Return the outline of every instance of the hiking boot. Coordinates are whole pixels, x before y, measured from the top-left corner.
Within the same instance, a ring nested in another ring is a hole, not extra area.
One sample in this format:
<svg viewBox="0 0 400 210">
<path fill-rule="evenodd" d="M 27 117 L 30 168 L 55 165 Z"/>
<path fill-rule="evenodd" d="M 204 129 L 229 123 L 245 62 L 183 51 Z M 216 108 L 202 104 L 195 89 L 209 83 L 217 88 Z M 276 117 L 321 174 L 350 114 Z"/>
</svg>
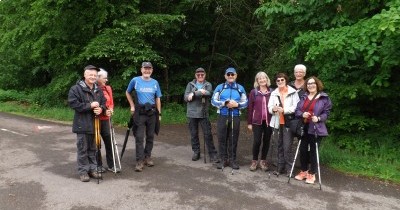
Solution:
<svg viewBox="0 0 400 210">
<path fill-rule="evenodd" d="M 316 174 L 309 174 L 308 172 L 307 177 L 305 183 L 310 184 L 314 184 L 315 180 L 316 180 L 315 175 Z"/>
<path fill-rule="evenodd" d="M 81 175 L 80 176 L 80 181 L 83 182 L 89 182 L 90 180 L 90 176 L 89 178 L 88 174 L 83 174 Z"/>
<path fill-rule="evenodd" d="M 154 165 L 154 163 L 151 157 L 146 157 L 144 161 L 144 165 L 148 166 L 149 167 L 155 166 Z"/>
<path fill-rule="evenodd" d="M 216 164 L 217 169 L 221 169 L 228 166 L 229 165 L 229 161 L 227 160 L 223 160 L 225 161 L 220 161 L 220 162 Z"/>
<path fill-rule="evenodd" d="M 309 171 L 300 171 L 298 175 L 295 176 L 295 179 L 301 181 L 307 178 L 308 172 Z"/>
<path fill-rule="evenodd" d="M 268 168 L 267 161 L 265 160 L 261 160 L 259 165 L 260 165 L 261 170 L 264 171 L 264 172 L 268 170 Z"/>
<path fill-rule="evenodd" d="M 88 174 L 90 178 L 94 178 L 97 179 L 101 178 L 101 174 L 98 173 L 94 171 L 90 172 Z"/>
<path fill-rule="evenodd" d="M 251 170 L 249 171 L 256 171 L 257 167 L 257 160 L 252 160 L 251 164 L 249 169 Z"/>
<path fill-rule="evenodd" d="M 115 171 L 114 167 L 110 168 L 108 168 L 108 171 L 113 172 Z M 120 173 L 121 171 L 118 167 L 116 170 L 116 173 Z"/>
<path fill-rule="evenodd" d="M 135 171 L 138 172 L 142 172 L 143 170 L 144 165 L 143 161 L 138 161 L 135 167 Z"/>
<path fill-rule="evenodd" d="M 230 165 L 232 169 L 238 170 L 240 168 L 236 161 L 231 161 L 231 164 Z"/>
<path fill-rule="evenodd" d="M 192 161 L 196 161 L 200 159 L 200 153 L 195 152 L 192 156 Z"/>
</svg>

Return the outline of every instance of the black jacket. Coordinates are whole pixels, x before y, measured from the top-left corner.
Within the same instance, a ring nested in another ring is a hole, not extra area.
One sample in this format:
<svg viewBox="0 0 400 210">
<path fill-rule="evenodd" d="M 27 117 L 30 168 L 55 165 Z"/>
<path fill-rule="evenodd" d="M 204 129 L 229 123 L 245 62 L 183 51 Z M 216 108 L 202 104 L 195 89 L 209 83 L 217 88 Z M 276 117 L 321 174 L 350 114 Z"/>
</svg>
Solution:
<svg viewBox="0 0 400 210">
<path fill-rule="evenodd" d="M 106 105 L 105 107 L 106 100 L 101 89 L 95 84 L 93 89 L 91 91 L 83 80 L 79 80 L 75 85 L 70 88 L 68 96 L 68 103 L 71 108 L 75 110 L 74 119 L 73 121 L 72 132 L 77 133 L 94 134 L 94 121 L 95 115 L 91 106 L 91 102 L 95 101 L 99 102 L 100 106 L 105 114 L 106 109 Z"/>
</svg>

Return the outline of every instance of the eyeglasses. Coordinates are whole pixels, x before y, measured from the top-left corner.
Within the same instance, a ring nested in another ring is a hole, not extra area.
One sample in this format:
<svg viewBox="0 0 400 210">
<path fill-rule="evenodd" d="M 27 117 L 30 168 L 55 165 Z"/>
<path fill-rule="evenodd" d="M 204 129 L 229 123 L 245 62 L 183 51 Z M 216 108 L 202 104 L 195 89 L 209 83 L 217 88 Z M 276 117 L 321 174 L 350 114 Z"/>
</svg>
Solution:
<svg viewBox="0 0 400 210">
<path fill-rule="evenodd" d="M 200 77 L 204 77 L 205 74 L 196 74 L 196 76 Z"/>
<path fill-rule="evenodd" d="M 226 76 L 235 76 L 235 74 L 233 73 L 227 73 Z"/>
<path fill-rule="evenodd" d="M 315 85 L 317 83 L 315 82 L 311 82 L 307 83 L 308 86 Z"/>
<path fill-rule="evenodd" d="M 281 82 L 285 81 L 285 79 L 277 79 L 276 82 Z"/>
</svg>

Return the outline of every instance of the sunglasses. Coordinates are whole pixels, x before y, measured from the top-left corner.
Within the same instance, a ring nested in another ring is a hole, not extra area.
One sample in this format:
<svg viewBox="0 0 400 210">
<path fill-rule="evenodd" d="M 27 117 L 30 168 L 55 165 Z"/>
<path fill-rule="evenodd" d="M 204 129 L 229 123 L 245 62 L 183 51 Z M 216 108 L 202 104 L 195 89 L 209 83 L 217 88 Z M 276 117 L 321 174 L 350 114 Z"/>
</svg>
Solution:
<svg viewBox="0 0 400 210">
<path fill-rule="evenodd" d="M 235 76 L 235 74 L 233 73 L 227 73 L 226 76 Z"/>
<path fill-rule="evenodd" d="M 200 77 L 204 77 L 205 74 L 196 74 L 196 76 Z"/>
<path fill-rule="evenodd" d="M 276 82 L 281 82 L 285 81 L 285 79 L 277 79 Z"/>
</svg>

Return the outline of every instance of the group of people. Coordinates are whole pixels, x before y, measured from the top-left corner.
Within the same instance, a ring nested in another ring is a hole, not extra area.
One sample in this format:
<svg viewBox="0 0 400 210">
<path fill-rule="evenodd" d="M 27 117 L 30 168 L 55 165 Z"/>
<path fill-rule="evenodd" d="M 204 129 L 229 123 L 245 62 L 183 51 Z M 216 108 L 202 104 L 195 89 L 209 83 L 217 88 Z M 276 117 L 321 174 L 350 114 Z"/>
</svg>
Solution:
<svg viewBox="0 0 400 210">
<path fill-rule="evenodd" d="M 200 159 L 199 124 L 202 129 L 210 160 L 219 170 L 229 166 L 236 170 L 240 168 L 237 162 L 237 149 L 239 137 L 241 109 L 247 109 L 247 127 L 253 133 L 252 159 L 249 170 L 254 171 L 259 168 L 264 171 L 268 170 L 271 164 L 267 162 L 267 155 L 270 149 L 270 141 L 273 133 L 277 131 L 277 174 L 288 174 L 292 165 L 291 149 L 294 135 L 289 129 L 288 122 L 295 117 L 304 119 L 305 125 L 305 135 L 301 137 L 300 154 L 301 170 L 294 178 L 298 180 L 306 180 L 306 183 L 314 183 L 316 170 L 316 149 L 315 142 L 319 143 L 323 137 L 328 135 L 325 123 L 332 105 L 328 96 L 323 90 L 322 82 L 316 76 L 305 79 L 306 67 L 300 64 L 295 66 L 294 73 L 296 80 L 290 83 L 287 75 L 283 73 L 275 74 L 276 89 L 271 88 L 271 80 L 265 72 L 258 72 L 255 77 L 254 88 L 247 94 L 243 86 L 236 82 L 238 74 L 235 68 L 230 67 L 225 70 L 225 82 L 219 85 L 213 90 L 211 83 L 206 80 L 206 71 L 202 68 L 196 68 L 195 73 L 195 78 L 187 84 L 184 95 L 184 99 L 187 103 L 187 114 L 193 154 L 191 160 L 196 161 Z M 101 159 L 95 157 L 96 149 L 94 142 L 94 119 L 99 118 L 101 122 L 101 133 L 106 149 L 107 170 L 114 171 L 111 150 L 110 125 L 114 107 L 111 87 L 107 85 L 107 72 L 94 66 L 90 65 L 84 68 L 84 78 L 71 87 L 68 97 L 68 103 L 75 111 L 73 126 L 73 132 L 77 134 L 77 153 L 78 171 L 81 182 L 86 182 L 93 178 L 100 178 L 99 172 L 107 171 L 102 165 Z M 142 172 L 145 166 L 150 167 L 154 166 L 152 154 L 154 135 L 158 134 L 161 117 L 161 100 L 162 94 L 158 81 L 152 78 L 153 66 L 150 62 L 143 62 L 141 68 L 141 76 L 134 77 L 127 86 L 126 94 L 134 124 L 133 132 L 136 140 L 136 162 L 135 171 Z M 217 122 L 218 152 L 214 145 L 211 124 L 209 118 L 209 109 L 211 105 L 217 108 L 218 117 Z M 100 164 L 101 170 L 97 170 Z"/>
<path fill-rule="evenodd" d="M 300 146 L 300 154 L 301 170 L 294 178 L 298 180 L 306 180 L 305 182 L 311 184 L 315 183 L 315 177 L 317 164 L 316 153 L 316 141 L 319 145 L 321 138 L 328 135 L 325 123 L 329 115 L 332 104 L 328 96 L 323 90 L 323 84 L 317 77 L 311 77 L 305 80 L 306 68 L 303 64 L 299 64 L 294 67 L 295 80 L 290 83 L 287 74 L 281 73 L 275 74 L 276 89 L 271 88 L 271 80 L 265 72 L 258 72 L 255 77 L 254 87 L 247 96 L 244 87 L 236 82 L 238 74 L 234 68 L 228 68 L 225 72 L 225 82 L 219 85 L 212 91 L 211 83 L 205 80 L 206 74 L 203 68 L 196 69 L 194 80 L 188 83 L 185 91 L 184 98 L 187 103 L 187 116 L 189 120 L 189 128 L 193 153 L 192 160 L 196 161 L 200 159 L 200 146 L 198 132 L 199 122 L 204 134 L 204 139 L 212 163 L 216 163 L 216 167 L 220 169 L 229 166 L 233 169 L 240 169 L 237 160 L 237 150 L 240 126 L 240 110 L 247 108 L 247 128 L 253 133 L 252 159 L 249 170 L 255 171 L 259 168 L 263 171 L 267 171 L 272 163 L 267 163 L 267 155 L 270 149 L 270 142 L 273 132 L 277 131 L 277 170 L 273 173 L 290 175 L 293 158 L 291 154 L 293 141 L 296 136 L 289 128 L 289 121 L 297 117 L 305 121 L 304 136 L 297 136 L 302 139 Z M 217 123 L 218 153 L 215 149 L 211 133 L 211 128 L 208 113 L 210 104 L 217 108 L 218 116 Z"/>
</svg>

